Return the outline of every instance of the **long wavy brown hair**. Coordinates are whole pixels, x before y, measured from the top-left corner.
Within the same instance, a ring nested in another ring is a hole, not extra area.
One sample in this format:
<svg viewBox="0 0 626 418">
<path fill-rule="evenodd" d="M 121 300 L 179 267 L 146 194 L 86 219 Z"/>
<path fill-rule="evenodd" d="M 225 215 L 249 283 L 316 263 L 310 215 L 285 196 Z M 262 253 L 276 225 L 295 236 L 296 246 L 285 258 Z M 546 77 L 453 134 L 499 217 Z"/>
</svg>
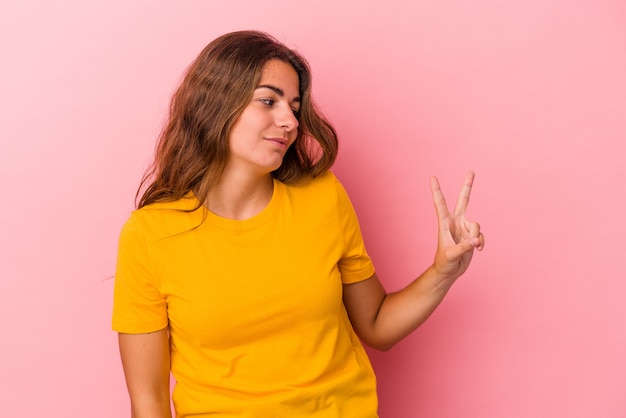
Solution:
<svg viewBox="0 0 626 418">
<path fill-rule="evenodd" d="M 224 171 L 229 153 L 228 138 L 234 124 L 250 101 L 260 79 L 263 65 L 269 60 L 278 59 L 291 64 L 299 76 L 300 109 L 297 116 L 299 123 L 297 138 L 285 155 L 281 166 L 272 173 L 275 178 L 287 184 L 296 184 L 305 182 L 327 171 L 335 161 L 338 149 L 337 135 L 332 125 L 317 109 L 311 96 L 311 74 L 309 65 L 301 55 L 287 47 L 268 34 L 255 31 L 240 31 L 223 35 L 208 44 L 187 70 L 180 86 L 172 98 L 168 120 L 158 139 L 154 160 L 146 172 L 137 191 L 136 198 L 138 208 L 157 202 L 176 201 L 192 190 L 199 202 L 198 208 L 206 201 L 209 191 L 219 180 Z"/>
</svg>

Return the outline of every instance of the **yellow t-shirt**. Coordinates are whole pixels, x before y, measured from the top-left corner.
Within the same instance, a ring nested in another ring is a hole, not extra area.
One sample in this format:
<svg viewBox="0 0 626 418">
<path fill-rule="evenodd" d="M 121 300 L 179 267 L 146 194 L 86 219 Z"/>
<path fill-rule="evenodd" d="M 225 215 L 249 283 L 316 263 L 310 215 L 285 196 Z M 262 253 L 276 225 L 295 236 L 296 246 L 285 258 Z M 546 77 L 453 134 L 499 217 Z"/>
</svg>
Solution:
<svg viewBox="0 0 626 418">
<path fill-rule="evenodd" d="M 344 189 L 331 172 L 303 186 L 288 186 L 274 179 L 274 193 L 268 206 L 255 217 L 241 221 L 226 219 L 202 209 L 189 213 L 177 209 L 192 209 L 198 202 L 192 194 L 177 202 L 150 205 L 134 212 L 123 228 L 120 239 L 114 298 L 113 329 L 123 333 L 146 333 L 170 327 L 171 370 L 176 380 L 173 398 L 178 417 L 302 417 L 365 418 L 377 417 L 376 381 L 369 360 L 348 319 L 342 300 L 342 284 L 361 281 L 373 275 L 374 268 L 364 246 L 356 215 Z"/>
</svg>

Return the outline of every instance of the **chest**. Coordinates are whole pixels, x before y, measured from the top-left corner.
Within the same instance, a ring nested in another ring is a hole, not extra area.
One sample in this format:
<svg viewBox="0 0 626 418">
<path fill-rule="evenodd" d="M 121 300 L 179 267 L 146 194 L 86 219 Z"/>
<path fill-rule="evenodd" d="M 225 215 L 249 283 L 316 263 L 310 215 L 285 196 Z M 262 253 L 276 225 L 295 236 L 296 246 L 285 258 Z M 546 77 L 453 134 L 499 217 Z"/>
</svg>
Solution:
<svg viewBox="0 0 626 418">
<path fill-rule="evenodd" d="M 302 222 L 288 219 L 277 219 L 253 230 L 237 231 L 208 227 L 196 230 L 176 241 L 165 243 L 159 252 L 161 259 L 156 261 L 163 292 L 167 300 L 170 326 L 191 339 L 196 339 L 204 344 L 234 345 L 244 341 L 258 340 L 277 330 L 296 333 L 303 324 L 322 324 L 330 318 L 334 320 L 340 316 L 343 308 L 341 279 L 337 266 L 342 250 L 342 241 L 337 228 L 330 222 L 323 220 Z M 168 245 L 177 247 L 167 249 Z"/>
</svg>

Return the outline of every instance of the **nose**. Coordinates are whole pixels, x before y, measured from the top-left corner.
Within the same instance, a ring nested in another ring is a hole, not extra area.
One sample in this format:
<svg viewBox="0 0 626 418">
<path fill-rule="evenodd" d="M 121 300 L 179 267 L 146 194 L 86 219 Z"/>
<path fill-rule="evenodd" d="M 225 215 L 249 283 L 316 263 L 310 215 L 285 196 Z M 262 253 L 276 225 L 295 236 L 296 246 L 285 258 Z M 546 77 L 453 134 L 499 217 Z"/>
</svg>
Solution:
<svg viewBox="0 0 626 418">
<path fill-rule="evenodd" d="M 299 122 L 293 111 L 290 106 L 286 106 L 280 109 L 279 113 L 276 118 L 276 122 L 277 126 L 285 129 L 289 132 L 295 129 L 299 126 Z"/>
</svg>

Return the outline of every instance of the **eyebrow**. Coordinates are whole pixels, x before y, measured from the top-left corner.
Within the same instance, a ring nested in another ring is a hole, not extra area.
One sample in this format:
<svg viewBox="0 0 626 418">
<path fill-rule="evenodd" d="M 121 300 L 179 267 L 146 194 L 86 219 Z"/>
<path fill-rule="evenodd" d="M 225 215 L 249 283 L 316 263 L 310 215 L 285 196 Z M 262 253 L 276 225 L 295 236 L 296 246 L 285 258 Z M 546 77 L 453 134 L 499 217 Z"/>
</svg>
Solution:
<svg viewBox="0 0 626 418">
<path fill-rule="evenodd" d="M 281 97 L 284 97 L 284 91 L 276 86 L 264 84 L 265 85 L 258 85 L 256 89 L 266 88 L 271 90 Z M 301 102 L 301 98 L 298 96 L 291 101 L 296 102 Z"/>
</svg>

